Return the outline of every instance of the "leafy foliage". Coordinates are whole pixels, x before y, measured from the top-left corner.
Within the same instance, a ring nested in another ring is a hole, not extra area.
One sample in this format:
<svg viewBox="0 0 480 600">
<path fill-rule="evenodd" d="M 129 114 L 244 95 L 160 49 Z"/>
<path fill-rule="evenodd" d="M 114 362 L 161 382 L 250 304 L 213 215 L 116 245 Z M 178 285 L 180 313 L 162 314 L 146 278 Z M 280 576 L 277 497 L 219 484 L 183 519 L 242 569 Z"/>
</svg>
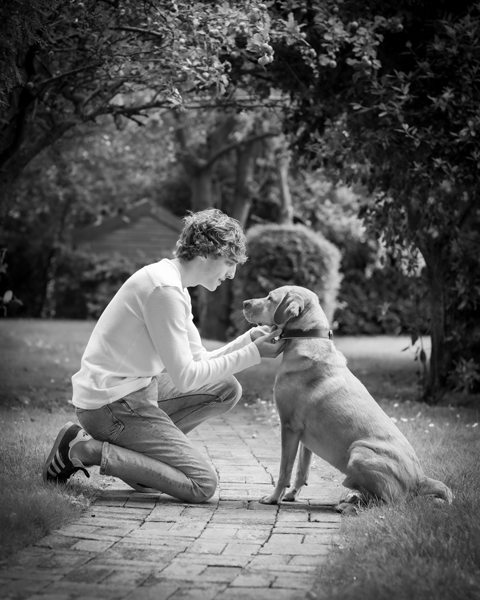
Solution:
<svg viewBox="0 0 480 600">
<path fill-rule="evenodd" d="M 382 244 L 369 235 L 364 223 L 358 215 L 359 210 L 367 195 L 366 190 L 360 186 L 335 185 L 325 174 L 323 169 L 312 171 L 300 171 L 296 173 L 292 187 L 296 215 L 340 249 L 342 256 L 340 269 L 342 274 L 335 315 L 335 327 L 340 334 L 361 335 L 428 333 L 429 322 L 425 298 L 427 291 L 424 278 L 417 273 L 410 276 L 406 273 L 404 261 L 395 260 Z"/>
<path fill-rule="evenodd" d="M 18 62 L 18 55 L 23 48 L 38 47 L 42 45 L 42 37 L 45 31 L 44 15 L 57 9 L 60 4 L 59 0 L 37 0 L 33 2 L 29 0 L 18 0 L 12 1 L 6 0 L 0 4 L 0 63 L 3 67 L 0 71 L 0 106 L 7 106 L 9 102 L 9 94 L 19 85 L 25 84 Z"/>
<path fill-rule="evenodd" d="M 339 333 L 347 335 L 414 334 L 428 335 L 429 331 L 429 318 L 424 299 L 427 292 L 424 278 L 407 276 L 391 265 L 387 265 L 381 268 L 375 268 L 371 270 L 351 269 L 344 271 L 342 283 L 338 296 L 338 306 L 335 316 Z"/>
<path fill-rule="evenodd" d="M 430 376 L 425 396 L 436 399 L 440 397 L 454 363 L 459 356 L 475 359 L 478 354 L 478 307 L 480 300 L 477 269 L 473 273 L 472 266 L 478 253 L 478 233 L 480 229 L 480 202 L 478 169 L 480 152 L 478 115 L 480 72 L 479 67 L 480 7 L 478 3 L 456 3 L 446 0 L 436 3 L 424 1 L 380 2 L 374 0 L 366 3 L 336 2 L 306 4 L 303 8 L 293 3 L 275 3 L 275 10 L 291 10 L 304 28 L 305 40 L 317 53 L 331 57 L 330 68 L 313 71 L 294 48 L 275 48 L 279 61 L 273 63 L 271 73 L 293 100 L 288 127 L 294 132 L 305 161 L 321 164 L 337 177 L 349 181 L 363 181 L 372 195 L 361 212 L 371 231 L 399 254 L 406 253 L 415 259 L 415 251 L 420 251 L 425 263 L 429 288 L 432 347 Z"/>
</svg>

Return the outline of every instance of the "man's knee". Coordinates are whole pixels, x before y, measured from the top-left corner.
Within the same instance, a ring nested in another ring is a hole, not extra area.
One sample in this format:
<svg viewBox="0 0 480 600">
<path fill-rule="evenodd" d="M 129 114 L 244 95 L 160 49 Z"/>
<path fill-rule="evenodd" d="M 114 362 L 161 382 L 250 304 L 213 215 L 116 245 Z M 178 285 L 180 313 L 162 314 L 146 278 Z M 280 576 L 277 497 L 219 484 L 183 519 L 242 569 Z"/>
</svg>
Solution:
<svg viewBox="0 0 480 600">
<path fill-rule="evenodd" d="M 203 475 L 202 478 L 195 481 L 192 487 L 191 494 L 187 501 L 194 503 L 200 503 L 208 501 L 215 494 L 218 484 L 218 479 L 216 473 L 213 468 L 210 468 L 208 472 Z"/>
<path fill-rule="evenodd" d="M 237 404 L 240 399 L 242 395 L 242 388 L 240 384 L 236 378 L 232 376 L 224 382 L 224 390 L 222 390 L 221 399 L 222 404 L 228 406 L 228 411 L 232 408 Z"/>
</svg>

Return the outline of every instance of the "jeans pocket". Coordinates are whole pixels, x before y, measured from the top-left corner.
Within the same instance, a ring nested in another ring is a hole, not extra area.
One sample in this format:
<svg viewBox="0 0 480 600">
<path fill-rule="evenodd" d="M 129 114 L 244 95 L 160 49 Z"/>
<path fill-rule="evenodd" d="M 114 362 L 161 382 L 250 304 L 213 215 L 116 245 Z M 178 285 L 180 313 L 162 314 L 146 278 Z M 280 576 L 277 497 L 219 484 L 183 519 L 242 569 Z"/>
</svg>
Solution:
<svg viewBox="0 0 480 600">
<path fill-rule="evenodd" d="M 122 422 L 111 410 L 110 406 L 106 405 L 104 408 L 109 414 L 110 423 L 107 429 L 102 434 L 109 438 L 104 441 L 108 441 L 114 443 L 120 435 L 126 426 Z"/>
<path fill-rule="evenodd" d="M 123 431 L 125 427 L 121 420 L 114 414 L 109 405 L 105 405 L 99 409 L 91 410 L 76 410 L 77 418 L 84 429 L 96 440 L 110 442 L 114 443 Z"/>
</svg>

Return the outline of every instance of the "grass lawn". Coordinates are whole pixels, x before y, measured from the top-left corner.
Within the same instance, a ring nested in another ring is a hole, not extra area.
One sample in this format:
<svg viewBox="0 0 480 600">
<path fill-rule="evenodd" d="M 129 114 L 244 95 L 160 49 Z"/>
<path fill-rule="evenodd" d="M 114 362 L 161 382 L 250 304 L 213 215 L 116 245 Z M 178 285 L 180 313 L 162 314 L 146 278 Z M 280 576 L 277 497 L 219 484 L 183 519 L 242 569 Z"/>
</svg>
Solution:
<svg viewBox="0 0 480 600">
<path fill-rule="evenodd" d="M 417 451 L 429 475 L 444 480 L 453 490 L 457 498 L 451 506 L 439 505 L 427 498 L 362 510 L 358 517 L 343 519 L 341 543 L 333 550 L 328 564 L 318 571 L 317 599 L 358 600 L 358 596 L 371 600 L 480 599 L 480 512 L 478 505 L 480 494 L 480 416 L 477 409 L 445 405 L 433 407 L 418 402 L 417 367 L 411 351 L 401 352 L 408 344 L 406 337 L 336 338 L 336 346 L 346 355 L 351 369 L 367 386 L 382 407 L 405 434 Z M 92 322 L 19 320 L 0 320 L 0 489 L 0 560 L 79 515 L 101 491 L 105 481 L 94 470 L 91 479 L 74 480 L 66 489 L 43 485 L 40 475 L 44 459 L 60 426 L 75 415 L 69 402 L 71 375 L 78 369 L 81 355 L 93 326 Z M 275 372 L 280 360 L 276 358 L 238 375 L 247 403 L 271 403 Z M 205 342 L 206 347 L 216 347 L 216 342 Z"/>
</svg>

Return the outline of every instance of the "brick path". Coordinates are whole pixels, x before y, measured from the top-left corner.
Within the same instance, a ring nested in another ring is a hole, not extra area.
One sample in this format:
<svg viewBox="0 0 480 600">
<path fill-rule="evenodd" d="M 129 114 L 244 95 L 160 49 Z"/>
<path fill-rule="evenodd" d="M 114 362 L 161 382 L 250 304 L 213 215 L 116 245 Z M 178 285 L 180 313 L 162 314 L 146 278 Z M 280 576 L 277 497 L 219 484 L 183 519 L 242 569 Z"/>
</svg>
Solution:
<svg viewBox="0 0 480 600">
<path fill-rule="evenodd" d="M 325 559 L 332 544 L 337 540 L 341 517 L 331 509 L 341 495 L 340 474 L 319 459 L 314 463 L 309 484 L 298 503 L 284 503 L 280 507 L 260 505 L 258 498 L 270 492 L 278 472 L 280 449 L 278 420 L 264 405 L 252 407 L 238 406 L 231 412 L 201 425 L 189 435 L 208 454 L 218 470 L 220 483 L 216 495 L 207 503 L 200 505 L 181 503 L 166 495 L 136 493 L 120 481 L 113 478 L 100 498 L 76 522 L 56 531 L 15 555 L 0 571 L 0 598 L 22 600 L 110 599 L 115 600 L 294 600 L 315 597 L 310 591 L 315 581 L 315 572 Z"/>
</svg>

